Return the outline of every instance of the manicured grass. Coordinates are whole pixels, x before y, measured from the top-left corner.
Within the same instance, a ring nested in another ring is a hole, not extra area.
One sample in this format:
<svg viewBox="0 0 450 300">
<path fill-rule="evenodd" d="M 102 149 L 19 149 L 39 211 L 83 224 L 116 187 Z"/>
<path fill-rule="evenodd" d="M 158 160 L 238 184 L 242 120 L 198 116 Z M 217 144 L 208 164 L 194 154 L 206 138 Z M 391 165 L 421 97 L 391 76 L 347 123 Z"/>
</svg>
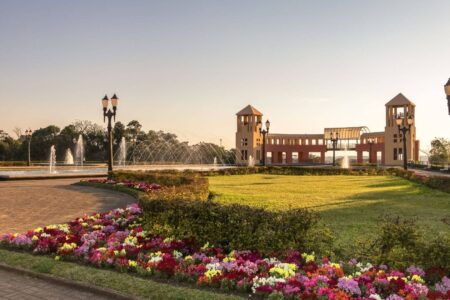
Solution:
<svg viewBox="0 0 450 300">
<path fill-rule="evenodd" d="M 0 249 L 0 262 L 8 265 L 30 270 L 35 272 L 48 274 L 67 279 L 111 289 L 130 295 L 145 299 L 175 299 L 179 300 L 184 299 L 194 299 L 205 300 L 209 299 L 230 300 L 243 299 L 240 297 L 231 295 L 227 295 L 183 286 L 179 286 L 174 283 L 169 284 L 157 282 L 124 273 L 85 266 L 70 262 L 56 261 L 50 257 L 46 256 L 40 256 L 24 253 Z"/>
<path fill-rule="evenodd" d="M 319 212 L 324 222 L 330 225 L 337 235 L 338 243 L 350 246 L 357 240 L 361 241 L 375 232 L 378 222 L 383 215 L 397 215 L 417 218 L 417 223 L 425 232 L 425 236 L 432 237 L 440 231 L 450 235 L 450 226 L 441 220 L 450 217 L 450 194 L 431 189 L 415 183 L 400 178 L 387 176 L 293 176 L 258 174 L 252 175 L 220 176 L 209 178 L 210 190 L 214 196 L 213 201 L 225 204 L 237 203 L 260 207 L 273 210 L 284 210 L 292 208 L 309 208 Z"/>
</svg>

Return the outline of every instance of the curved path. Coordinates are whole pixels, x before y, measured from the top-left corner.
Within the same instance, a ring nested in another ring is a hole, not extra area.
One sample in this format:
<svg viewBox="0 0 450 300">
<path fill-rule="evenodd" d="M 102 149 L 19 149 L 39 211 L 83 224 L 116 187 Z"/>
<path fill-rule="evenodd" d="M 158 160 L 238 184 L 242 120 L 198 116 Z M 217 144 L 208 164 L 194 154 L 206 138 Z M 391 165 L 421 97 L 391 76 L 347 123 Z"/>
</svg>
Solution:
<svg viewBox="0 0 450 300">
<path fill-rule="evenodd" d="M 51 179 L 47 180 L 0 181 L 0 234 L 5 233 L 20 233 L 34 228 L 52 224 L 57 224 L 69 221 L 84 214 L 107 211 L 119 207 L 123 207 L 135 201 L 134 197 L 121 193 L 97 188 L 71 185 L 80 179 Z"/>
</svg>

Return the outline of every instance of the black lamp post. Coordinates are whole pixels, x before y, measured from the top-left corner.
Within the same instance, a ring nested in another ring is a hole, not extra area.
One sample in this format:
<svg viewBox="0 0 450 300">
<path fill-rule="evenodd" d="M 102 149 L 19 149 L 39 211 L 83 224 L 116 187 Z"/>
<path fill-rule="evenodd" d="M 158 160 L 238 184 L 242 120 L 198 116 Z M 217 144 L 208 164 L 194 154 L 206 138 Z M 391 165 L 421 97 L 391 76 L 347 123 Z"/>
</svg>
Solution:
<svg viewBox="0 0 450 300">
<path fill-rule="evenodd" d="M 446 95 L 448 107 L 448 112 L 450 116 L 450 77 L 449 79 L 444 87 Z"/>
<path fill-rule="evenodd" d="M 116 112 L 117 110 L 118 98 L 115 93 L 111 99 L 112 112 L 110 108 L 108 108 L 109 104 L 109 100 L 106 94 L 102 101 L 103 109 L 104 123 L 106 120 L 106 116 L 108 119 L 108 128 L 107 126 L 108 132 L 108 179 L 112 179 L 113 163 L 113 148 L 112 127 L 111 120 L 114 116 L 114 123 L 115 121 Z"/>
<path fill-rule="evenodd" d="M 403 145 L 403 166 L 406 171 L 407 169 L 407 152 L 406 135 L 410 129 L 413 122 L 412 116 L 408 117 L 402 117 L 401 115 L 397 117 L 396 122 L 397 125 L 399 130 L 399 134 L 400 132 L 402 133 Z"/>
<path fill-rule="evenodd" d="M 268 135 L 270 126 L 270 122 L 268 119 L 265 124 L 266 128 L 267 129 L 264 129 L 260 128 L 260 134 L 264 135 L 263 136 L 263 139 L 262 144 L 263 142 L 262 160 L 261 162 L 263 166 L 266 166 L 266 136 Z"/>
<path fill-rule="evenodd" d="M 27 166 L 31 166 L 31 143 L 32 131 L 31 129 L 27 129 L 26 131 L 25 129 L 25 136 L 27 140 L 28 144 L 28 155 Z"/>
<path fill-rule="evenodd" d="M 369 164 L 373 163 L 372 162 L 372 147 L 374 143 L 374 139 L 370 138 L 366 141 L 368 141 L 369 147 Z"/>
<path fill-rule="evenodd" d="M 338 132 L 333 132 L 331 133 L 330 134 L 330 141 L 332 142 L 333 150 L 333 166 L 337 166 L 336 165 L 335 153 L 337 148 L 338 136 L 339 136 Z"/>
</svg>

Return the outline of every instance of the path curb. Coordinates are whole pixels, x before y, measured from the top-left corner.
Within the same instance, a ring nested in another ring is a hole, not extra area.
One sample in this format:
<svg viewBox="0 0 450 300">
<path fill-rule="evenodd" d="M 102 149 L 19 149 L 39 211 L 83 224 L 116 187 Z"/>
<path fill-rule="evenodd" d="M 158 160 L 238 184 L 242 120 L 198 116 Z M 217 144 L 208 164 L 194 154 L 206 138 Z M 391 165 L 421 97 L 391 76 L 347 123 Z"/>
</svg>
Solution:
<svg viewBox="0 0 450 300">
<path fill-rule="evenodd" d="M 58 277 L 51 275 L 39 273 L 33 271 L 18 267 L 14 267 L 0 262 L 0 269 L 4 270 L 8 272 L 13 272 L 20 275 L 24 275 L 37 278 L 43 280 L 59 285 L 75 289 L 81 289 L 92 293 L 100 296 L 104 296 L 110 299 L 121 300 L 139 300 L 140 298 L 128 295 L 109 289 L 85 283 L 74 281 L 69 280 L 64 278 Z"/>
</svg>

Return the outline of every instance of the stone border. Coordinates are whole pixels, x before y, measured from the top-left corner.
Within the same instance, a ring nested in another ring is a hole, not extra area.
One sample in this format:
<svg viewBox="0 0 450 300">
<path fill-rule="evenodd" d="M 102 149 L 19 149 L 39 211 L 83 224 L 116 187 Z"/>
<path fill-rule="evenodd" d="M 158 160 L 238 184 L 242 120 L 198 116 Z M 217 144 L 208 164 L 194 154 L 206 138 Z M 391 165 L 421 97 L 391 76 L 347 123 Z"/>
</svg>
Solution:
<svg viewBox="0 0 450 300">
<path fill-rule="evenodd" d="M 18 267 L 14 267 L 0 262 L 0 269 L 4 270 L 8 272 L 13 272 L 20 275 L 24 275 L 40 279 L 58 285 L 68 287 L 74 289 L 81 289 L 92 293 L 101 296 L 107 297 L 111 299 L 120 300 L 138 300 L 139 298 L 121 293 L 117 291 L 85 283 L 70 280 L 63 278 L 45 274 L 39 273 L 33 271 Z"/>
</svg>

